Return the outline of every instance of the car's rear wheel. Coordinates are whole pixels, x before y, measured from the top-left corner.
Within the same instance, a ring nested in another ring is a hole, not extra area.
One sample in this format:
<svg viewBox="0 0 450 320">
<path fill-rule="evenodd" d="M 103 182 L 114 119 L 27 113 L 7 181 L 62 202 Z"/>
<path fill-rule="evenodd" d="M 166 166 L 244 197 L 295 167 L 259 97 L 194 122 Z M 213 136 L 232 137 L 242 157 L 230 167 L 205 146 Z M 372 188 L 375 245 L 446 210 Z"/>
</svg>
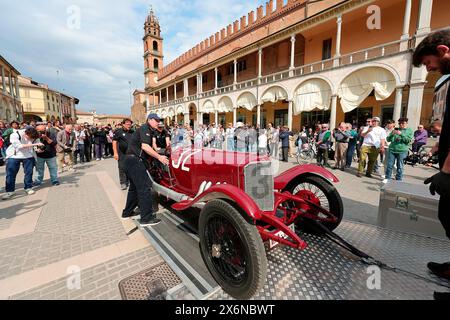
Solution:
<svg viewBox="0 0 450 320">
<path fill-rule="evenodd" d="M 337 218 L 336 222 L 323 222 L 322 224 L 331 231 L 337 228 L 341 222 L 343 217 L 343 205 L 342 200 L 336 188 L 320 177 L 311 176 L 300 177 L 300 178 L 288 186 L 287 191 L 302 198 L 306 199 L 324 208 L 334 215 Z M 324 231 L 318 228 L 314 222 L 307 218 L 299 217 L 295 227 L 309 233 L 320 235 L 324 233 Z M 326 218 L 327 216 L 313 208 L 303 204 L 301 209 L 321 217 Z"/>
<path fill-rule="evenodd" d="M 249 299 L 261 290 L 266 280 L 267 268 L 267 260 L 263 243 L 256 227 L 244 219 L 238 210 L 229 203 L 222 200 L 212 200 L 206 204 L 200 215 L 199 224 L 200 248 L 203 259 L 208 269 L 214 278 L 223 289 L 223 290 L 236 299 Z"/>
</svg>

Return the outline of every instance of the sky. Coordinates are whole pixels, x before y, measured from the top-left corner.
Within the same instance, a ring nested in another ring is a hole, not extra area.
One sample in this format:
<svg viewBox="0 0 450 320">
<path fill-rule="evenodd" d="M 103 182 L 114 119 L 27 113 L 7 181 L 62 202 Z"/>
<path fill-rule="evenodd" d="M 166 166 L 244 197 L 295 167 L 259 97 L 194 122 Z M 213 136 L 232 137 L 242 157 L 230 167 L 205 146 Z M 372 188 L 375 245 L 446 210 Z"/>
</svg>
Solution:
<svg viewBox="0 0 450 320">
<path fill-rule="evenodd" d="M 0 0 L 0 54 L 14 66 L 23 75 L 29 77 L 38 82 L 48 84 L 51 88 L 81 99 L 77 109 L 85 111 L 95 110 L 99 113 L 130 115 L 130 92 L 144 87 L 143 28 L 151 4 L 159 20 L 164 40 L 164 64 L 168 64 L 178 56 L 213 34 L 265 2 L 264 0 L 166 0 L 162 1 L 132 0 L 43 0 L 39 1 L 23 0 Z"/>
</svg>

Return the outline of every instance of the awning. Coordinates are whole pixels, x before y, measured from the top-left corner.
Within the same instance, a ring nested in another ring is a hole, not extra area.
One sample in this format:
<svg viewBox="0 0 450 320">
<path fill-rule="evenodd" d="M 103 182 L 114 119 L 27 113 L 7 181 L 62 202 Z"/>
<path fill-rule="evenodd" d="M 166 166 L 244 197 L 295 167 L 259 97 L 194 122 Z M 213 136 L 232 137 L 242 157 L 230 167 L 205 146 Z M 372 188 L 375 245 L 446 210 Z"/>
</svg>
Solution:
<svg viewBox="0 0 450 320">
<path fill-rule="evenodd" d="M 202 113 L 215 113 L 215 108 L 213 102 L 210 100 L 206 101 L 203 105 L 202 109 Z"/>
<path fill-rule="evenodd" d="M 218 108 L 217 109 L 219 113 L 224 113 L 233 112 L 233 104 L 231 99 L 227 97 L 223 97 L 225 98 L 220 99 L 218 104 Z"/>
<path fill-rule="evenodd" d="M 257 106 L 257 101 L 254 95 L 248 92 L 247 92 L 243 94 L 238 98 L 237 103 L 238 108 L 245 108 L 250 111 L 256 106 Z"/>
<path fill-rule="evenodd" d="M 294 114 L 297 115 L 303 112 L 308 112 L 316 109 L 323 110 L 327 110 L 330 108 L 331 98 L 331 89 L 328 83 L 321 79 L 311 79 L 303 83 L 296 91 L 294 97 Z"/>
<path fill-rule="evenodd" d="M 353 73 L 344 80 L 338 90 L 338 94 L 341 99 L 340 101 L 343 111 L 346 113 L 351 111 L 358 107 L 371 93 L 374 89 L 376 101 L 386 100 L 394 91 L 396 87 L 396 82 L 394 76 L 388 70 L 377 67 L 369 67 L 357 71 Z"/>
<path fill-rule="evenodd" d="M 287 92 L 282 88 L 278 86 L 274 86 L 267 90 L 264 94 L 261 99 L 262 102 L 270 102 L 274 103 L 281 100 L 287 100 L 288 98 Z"/>
</svg>

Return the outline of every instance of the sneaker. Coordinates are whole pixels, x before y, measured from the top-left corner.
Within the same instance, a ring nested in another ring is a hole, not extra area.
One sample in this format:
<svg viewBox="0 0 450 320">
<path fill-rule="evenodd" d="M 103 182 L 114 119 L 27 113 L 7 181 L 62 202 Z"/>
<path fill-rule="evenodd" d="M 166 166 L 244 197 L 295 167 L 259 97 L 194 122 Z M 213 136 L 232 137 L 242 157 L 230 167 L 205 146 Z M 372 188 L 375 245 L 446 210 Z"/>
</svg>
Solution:
<svg viewBox="0 0 450 320">
<path fill-rule="evenodd" d="M 434 274 L 440 277 L 450 280 L 450 262 L 445 263 L 441 264 L 433 262 L 431 262 L 427 264 L 428 269 Z"/>
<path fill-rule="evenodd" d="M 58 181 L 54 182 L 51 184 L 54 186 L 59 186 L 60 184 L 60 182 Z"/>
<path fill-rule="evenodd" d="M 356 177 L 361 178 L 362 176 L 359 172 L 358 174 L 357 172 Z"/>
<path fill-rule="evenodd" d="M 100 161 L 99 157 L 98 159 L 97 157 L 96 161 Z"/>
<path fill-rule="evenodd" d="M 125 184 L 121 184 L 121 190 L 127 190 L 128 188 L 129 187 Z"/>
<path fill-rule="evenodd" d="M 434 292 L 434 300 L 441 301 L 450 301 L 450 292 Z"/>
<path fill-rule="evenodd" d="M 384 184 L 386 184 L 390 181 L 388 179 L 384 179 L 382 182 Z"/>
<path fill-rule="evenodd" d="M 386 179 L 386 176 L 385 175 L 381 175 L 381 179 L 384 179 L 382 180 Z"/>
<path fill-rule="evenodd" d="M 135 211 L 130 214 L 132 215 L 122 215 L 121 219 L 124 221 L 127 220 L 131 219 L 136 220 L 142 219 L 141 218 L 140 213 L 139 213 Z"/>
<path fill-rule="evenodd" d="M 33 189 L 28 189 L 24 191 L 29 195 L 31 195 L 35 194 L 35 191 Z"/>
<path fill-rule="evenodd" d="M 140 220 L 139 223 L 141 227 L 154 226 L 155 226 L 161 223 L 161 220 L 155 217 L 153 219 L 147 220 Z"/>
<path fill-rule="evenodd" d="M 2 196 L 2 200 L 8 200 L 12 198 L 15 194 L 15 192 L 9 192 L 7 193 Z"/>
<path fill-rule="evenodd" d="M 372 178 L 372 174 L 368 173 L 366 173 L 366 177 L 371 178 Z"/>
<path fill-rule="evenodd" d="M 42 185 L 42 183 L 37 181 L 34 181 L 33 183 L 33 187 L 38 187 Z"/>
</svg>

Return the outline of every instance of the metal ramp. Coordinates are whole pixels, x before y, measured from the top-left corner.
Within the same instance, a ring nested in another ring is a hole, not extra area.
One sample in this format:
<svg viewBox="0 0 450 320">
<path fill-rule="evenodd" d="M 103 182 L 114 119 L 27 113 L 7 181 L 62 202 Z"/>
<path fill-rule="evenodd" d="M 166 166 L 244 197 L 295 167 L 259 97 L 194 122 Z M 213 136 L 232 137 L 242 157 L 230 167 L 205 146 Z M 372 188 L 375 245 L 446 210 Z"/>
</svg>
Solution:
<svg viewBox="0 0 450 320">
<path fill-rule="evenodd" d="M 441 262 L 450 261 L 450 241 L 443 240 L 384 229 L 378 227 L 344 220 L 335 232 L 363 251 L 388 264 L 418 275 L 423 278 L 414 277 L 403 273 L 381 269 L 380 278 L 380 288 L 374 288 L 367 285 L 372 271 L 352 254 L 325 238 L 306 234 L 300 236 L 309 244 L 306 250 L 300 251 L 289 247 L 281 246 L 267 253 L 268 263 L 268 272 L 267 281 L 262 291 L 252 299 L 259 300 L 422 300 L 433 299 L 433 291 L 449 292 L 450 282 L 436 277 L 428 272 L 426 265 L 429 261 Z M 182 280 L 184 285 L 172 299 L 182 299 L 186 298 L 201 299 L 227 300 L 233 299 L 221 290 L 211 276 L 201 258 L 196 230 L 198 210 L 194 209 L 186 214 L 176 214 L 165 208 L 157 215 L 163 221 L 159 226 L 143 229 L 145 235 L 160 253 L 169 265 Z"/>
<path fill-rule="evenodd" d="M 203 262 L 199 248 L 199 239 L 194 228 L 195 223 L 190 223 L 181 219 L 180 217 L 165 208 L 158 216 L 163 221 L 159 225 L 152 227 L 146 227 L 142 229 L 145 236 L 157 250 L 171 268 L 182 280 L 185 287 L 172 295 L 177 298 L 194 298 L 200 300 L 204 299 L 221 289 L 214 280 Z"/>
</svg>

